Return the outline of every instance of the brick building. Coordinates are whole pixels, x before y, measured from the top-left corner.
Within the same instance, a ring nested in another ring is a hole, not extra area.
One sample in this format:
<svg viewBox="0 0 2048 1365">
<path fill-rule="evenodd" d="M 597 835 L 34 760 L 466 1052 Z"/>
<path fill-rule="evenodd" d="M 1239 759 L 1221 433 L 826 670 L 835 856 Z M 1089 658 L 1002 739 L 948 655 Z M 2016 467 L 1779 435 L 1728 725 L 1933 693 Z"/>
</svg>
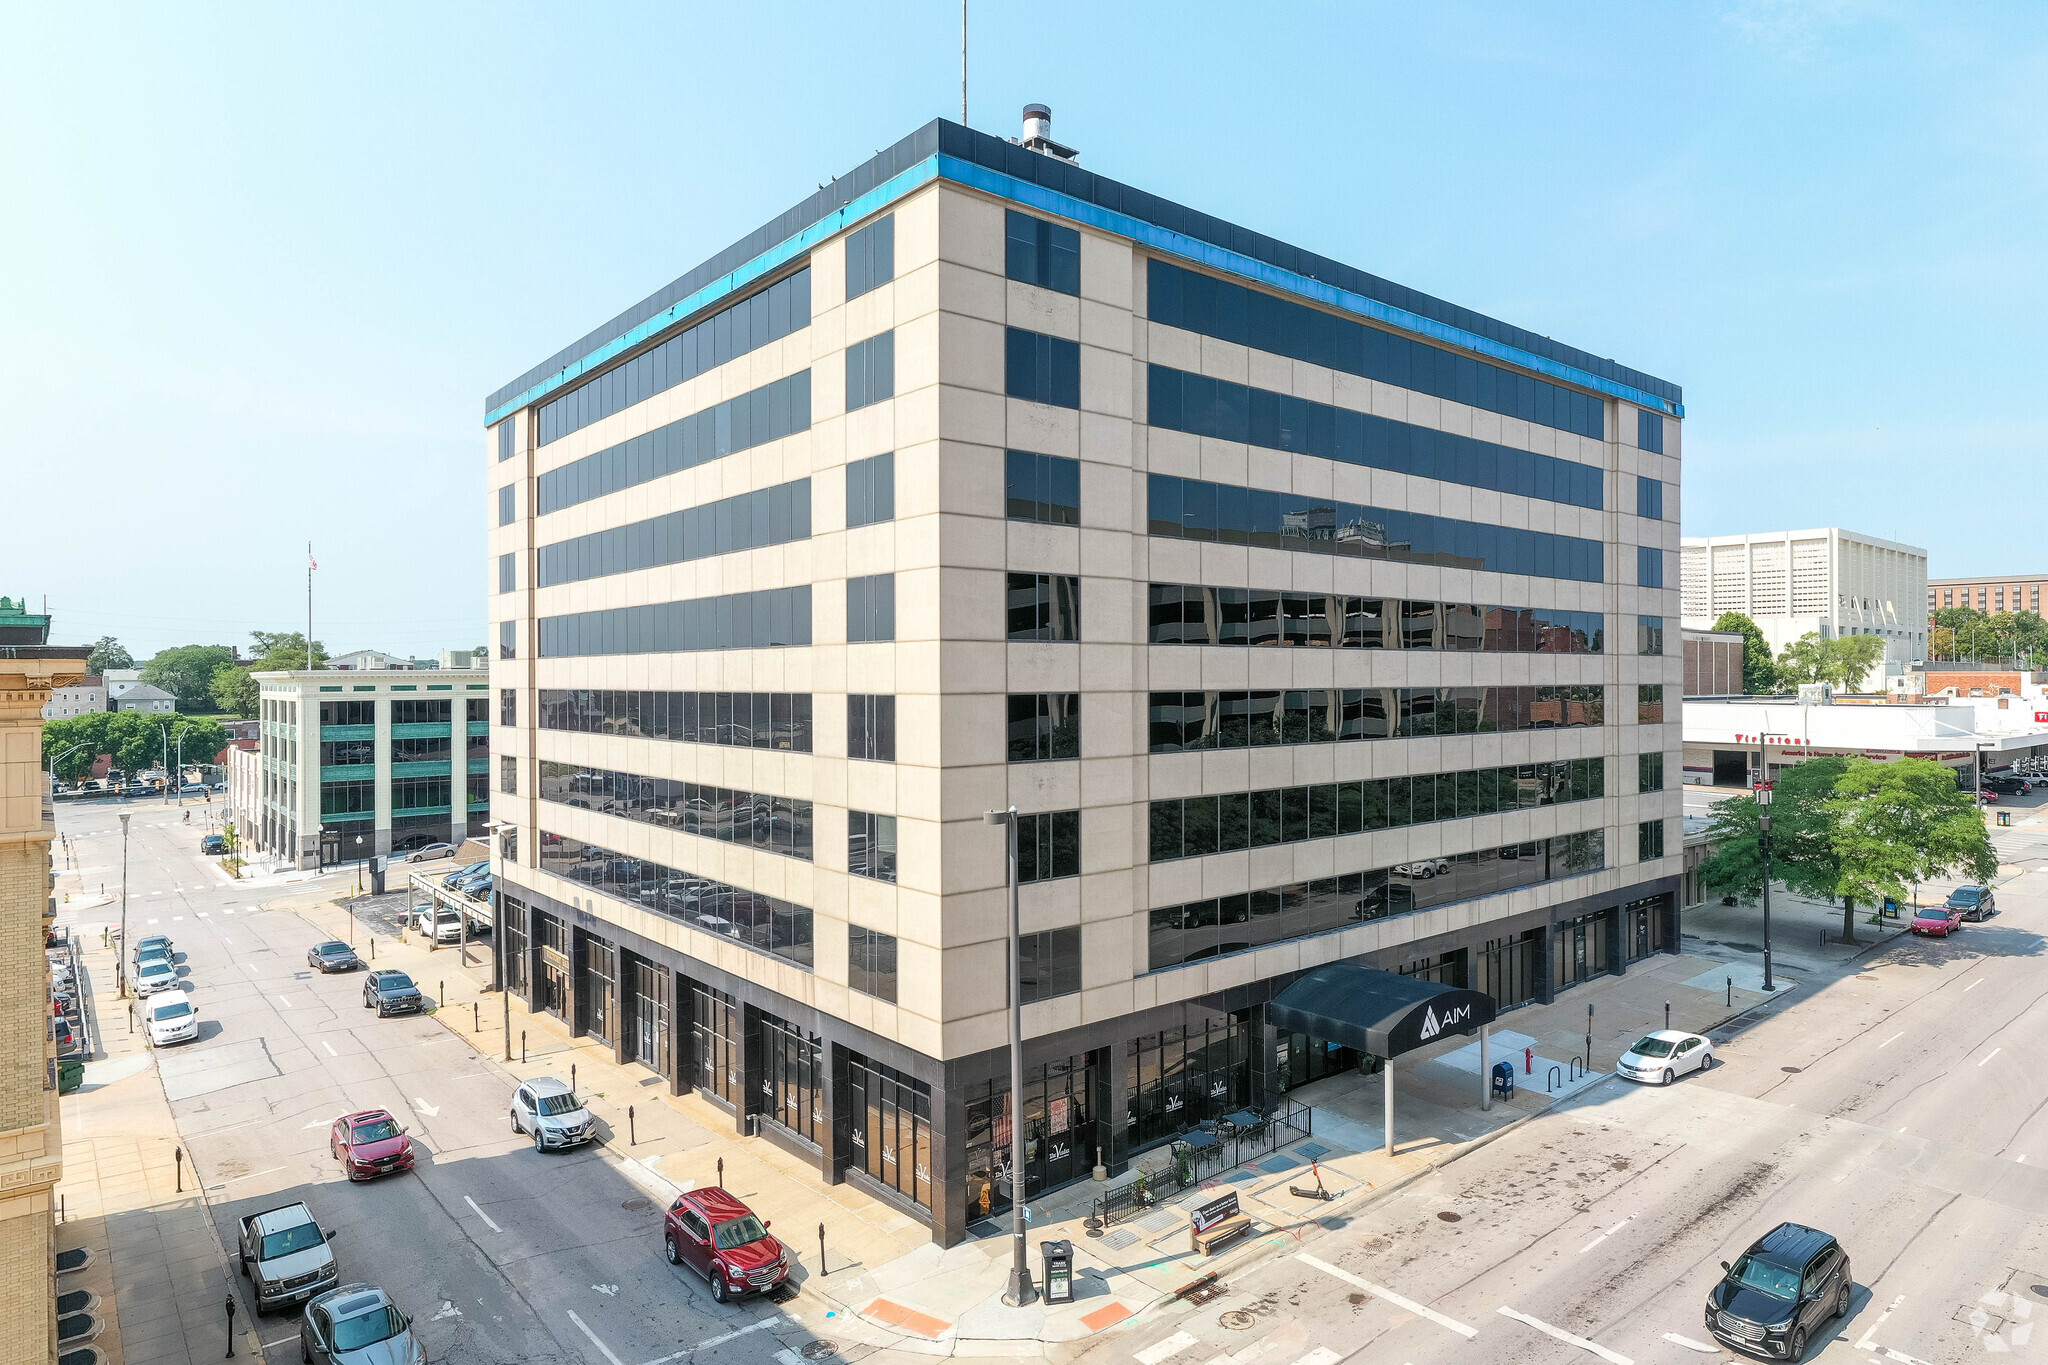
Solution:
<svg viewBox="0 0 2048 1365">
<path fill-rule="evenodd" d="M 2028 610 L 2041 613 L 2043 587 L 2048 584 L 2048 574 L 1983 577 L 1928 579 L 1928 613 L 1944 608 L 1971 607 L 1989 613 Z"/>
</svg>

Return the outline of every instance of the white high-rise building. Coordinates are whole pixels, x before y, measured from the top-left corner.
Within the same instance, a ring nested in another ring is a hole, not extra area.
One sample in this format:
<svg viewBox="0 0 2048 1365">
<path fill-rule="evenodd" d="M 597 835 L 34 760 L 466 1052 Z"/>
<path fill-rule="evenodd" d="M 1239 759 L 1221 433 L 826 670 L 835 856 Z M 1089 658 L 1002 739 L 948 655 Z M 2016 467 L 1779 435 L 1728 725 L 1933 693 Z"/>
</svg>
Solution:
<svg viewBox="0 0 2048 1365">
<path fill-rule="evenodd" d="M 1710 629 L 1722 612 L 1737 611 L 1755 620 L 1775 654 L 1810 632 L 1828 638 L 1862 634 L 1881 636 L 1887 645 L 1883 661 L 1863 685 L 1878 688 L 1883 676 L 1926 656 L 1927 550 L 1837 528 L 1822 529 L 1685 538 L 1682 543 L 1682 620 L 1687 629 Z"/>
</svg>

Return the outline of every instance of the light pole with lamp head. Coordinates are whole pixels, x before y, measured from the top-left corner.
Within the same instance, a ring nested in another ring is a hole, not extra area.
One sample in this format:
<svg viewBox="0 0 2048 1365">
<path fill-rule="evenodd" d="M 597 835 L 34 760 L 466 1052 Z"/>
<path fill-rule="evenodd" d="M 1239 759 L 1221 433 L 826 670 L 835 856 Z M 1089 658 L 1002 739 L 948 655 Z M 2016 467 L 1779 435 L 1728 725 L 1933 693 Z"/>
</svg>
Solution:
<svg viewBox="0 0 2048 1365">
<path fill-rule="evenodd" d="M 53 790 L 56 782 L 54 770 L 56 764 L 71 753 L 88 746 L 84 742 L 70 746 L 52 757 L 49 762 L 49 772 L 50 780 Z"/>
<path fill-rule="evenodd" d="M 126 975 L 126 964 L 129 954 L 126 937 L 126 925 L 128 905 L 128 881 L 127 877 L 129 828 L 132 812 L 122 811 L 119 815 L 123 838 L 121 891 L 122 901 L 120 920 L 121 930 L 117 961 L 117 976 L 118 998 L 128 999 L 128 987 Z"/>
<path fill-rule="evenodd" d="M 1007 887 L 1009 903 L 1008 971 L 1007 981 L 1010 1039 L 1010 1157 L 1012 1181 L 1013 1263 L 1002 1301 L 1009 1306 L 1027 1306 L 1036 1298 L 1029 1267 L 1026 1237 L 1026 1188 L 1022 1104 L 1021 973 L 1018 880 L 1018 812 L 1015 806 L 984 812 L 987 825 L 1007 827 Z"/>
<path fill-rule="evenodd" d="M 350 921 L 351 947 L 355 945 L 356 915 L 353 900 L 361 898 L 364 888 L 363 880 L 367 854 L 364 848 L 364 835 L 359 834 L 352 836 L 358 853 L 358 877 L 356 887 L 356 895 L 352 900 L 350 908 Z"/>
<path fill-rule="evenodd" d="M 1765 776 L 1757 784 L 1756 797 L 1759 808 L 1759 843 L 1762 865 L 1763 989 L 1767 993 L 1774 993 L 1770 931 L 1770 894 L 1771 874 L 1770 861 L 1772 784 L 1765 769 Z"/>
</svg>

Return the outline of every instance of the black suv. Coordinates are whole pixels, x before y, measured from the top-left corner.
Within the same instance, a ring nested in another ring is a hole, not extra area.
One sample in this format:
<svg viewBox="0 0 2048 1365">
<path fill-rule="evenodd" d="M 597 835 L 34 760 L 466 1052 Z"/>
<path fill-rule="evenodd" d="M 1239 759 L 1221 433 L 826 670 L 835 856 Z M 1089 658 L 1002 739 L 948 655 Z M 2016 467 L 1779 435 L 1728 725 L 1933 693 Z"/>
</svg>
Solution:
<svg viewBox="0 0 2048 1365">
<path fill-rule="evenodd" d="M 1947 908 L 1958 910 L 1965 921 L 1980 921 L 1995 912 L 1995 896 L 1988 888 L 1976 885 L 1963 885 L 1951 892 L 1945 902 Z"/>
<path fill-rule="evenodd" d="M 363 993 L 363 1008 L 374 1008 L 380 1018 L 390 1014 L 418 1012 L 423 1008 L 423 999 L 417 987 L 403 971 L 387 970 L 372 971 L 366 978 Z"/>
<path fill-rule="evenodd" d="M 1705 1309 L 1705 1325 L 1716 1338 L 1734 1348 L 1774 1359 L 1797 1361 L 1803 1357 L 1811 1336 L 1849 1311 L 1853 1284 L 1849 1259 L 1832 1235 L 1787 1221 L 1760 1238 L 1732 1265 L 1723 1261 L 1724 1279 L 1711 1291 Z"/>
<path fill-rule="evenodd" d="M 2001 776 L 1985 776 L 1981 781 L 1981 788 L 1990 790 L 2003 795 L 2016 795 L 2028 793 L 2032 790 L 2032 784 L 2024 778 Z"/>
</svg>

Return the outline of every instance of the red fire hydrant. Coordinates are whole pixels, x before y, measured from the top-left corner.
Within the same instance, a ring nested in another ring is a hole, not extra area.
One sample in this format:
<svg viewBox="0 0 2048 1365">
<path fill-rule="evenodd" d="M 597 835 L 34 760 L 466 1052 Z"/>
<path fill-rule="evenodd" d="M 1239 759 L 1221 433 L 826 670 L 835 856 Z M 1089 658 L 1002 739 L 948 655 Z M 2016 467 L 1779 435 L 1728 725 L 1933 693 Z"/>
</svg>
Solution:
<svg viewBox="0 0 2048 1365">
<path fill-rule="evenodd" d="M 1525 1047 L 1525 1074 L 1533 1074 L 1533 1046 Z"/>
</svg>

